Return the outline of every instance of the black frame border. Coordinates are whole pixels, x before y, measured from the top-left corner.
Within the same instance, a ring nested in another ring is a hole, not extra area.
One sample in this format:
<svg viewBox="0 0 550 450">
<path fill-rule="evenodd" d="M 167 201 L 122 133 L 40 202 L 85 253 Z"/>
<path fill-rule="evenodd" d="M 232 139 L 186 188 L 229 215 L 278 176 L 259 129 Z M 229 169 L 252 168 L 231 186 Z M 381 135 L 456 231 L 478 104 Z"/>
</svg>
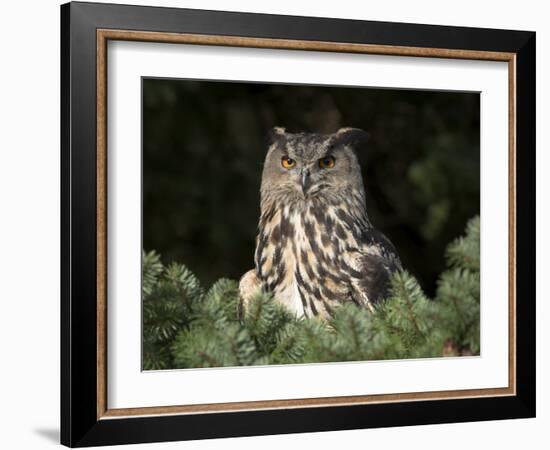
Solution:
<svg viewBox="0 0 550 450">
<path fill-rule="evenodd" d="M 61 5 L 61 444 L 74 447 L 306 432 L 534 417 L 536 408 L 535 388 L 535 67 L 536 36 L 533 32 L 259 14 L 74 2 Z M 100 28 L 318 41 L 505 52 L 516 53 L 516 396 L 510 396 L 286 409 L 103 419 L 97 419 L 97 356 L 96 301 L 97 297 L 96 156 L 96 30 Z"/>
</svg>

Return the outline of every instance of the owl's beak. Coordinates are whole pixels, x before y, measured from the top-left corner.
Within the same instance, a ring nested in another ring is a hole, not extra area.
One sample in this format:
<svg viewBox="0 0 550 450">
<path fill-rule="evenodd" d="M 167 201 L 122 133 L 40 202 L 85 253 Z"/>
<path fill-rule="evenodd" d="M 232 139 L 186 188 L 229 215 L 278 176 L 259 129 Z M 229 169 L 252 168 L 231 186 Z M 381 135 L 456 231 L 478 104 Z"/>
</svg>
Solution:
<svg viewBox="0 0 550 450">
<path fill-rule="evenodd" d="M 300 173 L 301 181 L 301 185 L 304 196 L 305 194 L 306 196 L 307 192 L 311 186 L 311 183 L 310 170 L 306 168 L 303 168 Z"/>
</svg>

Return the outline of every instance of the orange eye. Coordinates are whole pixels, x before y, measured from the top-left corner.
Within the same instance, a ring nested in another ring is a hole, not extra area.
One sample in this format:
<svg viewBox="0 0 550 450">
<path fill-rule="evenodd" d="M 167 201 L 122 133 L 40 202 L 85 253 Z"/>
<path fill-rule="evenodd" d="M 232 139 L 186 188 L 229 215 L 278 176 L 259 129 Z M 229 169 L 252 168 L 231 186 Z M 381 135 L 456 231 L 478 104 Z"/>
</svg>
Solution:
<svg viewBox="0 0 550 450">
<path fill-rule="evenodd" d="M 332 156 L 326 156 L 326 157 L 319 159 L 319 167 L 323 169 L 329 169 L 334 167 L 335 163 L 335 158 Z"/>
<path fill-rule="evenodd" d="M 291 169 L 296 166 L 296 161 L 291 158 L 290 158 L 287 156 L 283 156 L 281 160 L 282 167 L 286 169 Z"/>
</svg>

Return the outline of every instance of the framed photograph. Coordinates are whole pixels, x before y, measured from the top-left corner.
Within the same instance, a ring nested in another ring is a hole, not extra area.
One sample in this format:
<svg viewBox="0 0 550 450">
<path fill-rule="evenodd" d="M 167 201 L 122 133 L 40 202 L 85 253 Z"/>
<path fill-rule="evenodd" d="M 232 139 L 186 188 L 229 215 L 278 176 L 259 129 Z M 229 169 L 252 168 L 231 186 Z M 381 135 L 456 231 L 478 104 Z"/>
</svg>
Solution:
<svg viewBox="0 0 550 450">
<path fill-rule="evenodd" d="M 61 6 L 61 137 L 62 265 L 61 294 L 61 442 L 70 447 L 535 417 L 535 32 L 72 2 Z"/>
</svg>

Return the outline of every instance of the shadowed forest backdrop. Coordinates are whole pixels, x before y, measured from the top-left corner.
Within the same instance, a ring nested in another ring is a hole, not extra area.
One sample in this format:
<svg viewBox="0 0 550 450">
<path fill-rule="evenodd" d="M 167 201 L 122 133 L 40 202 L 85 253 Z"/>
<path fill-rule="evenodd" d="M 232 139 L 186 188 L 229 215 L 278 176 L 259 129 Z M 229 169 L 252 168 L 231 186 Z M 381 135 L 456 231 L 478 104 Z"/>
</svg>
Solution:
<svg viewBox="0 0 550 450">
<path fill-rule="evenodd" d="M 393 241 L 407 270 L 416 277 L 427 294 L 434 295 L 437 277 L 445 267 L 445 246 L 462 233 L 468 219 L 479 214 L 480 182 L 479 133 L 479 94 L 466 93 L 339 87 L 154 79 L 143 79 L 143 249 L 159 251 L 165 263 L 176 261 L 185 263 L 206 287 L 221 277 L 236 279 L 252 267 L 259 208 L 259 191 L 263 159 L 266 151 L 266 135 L 272 126 L 283 126 L 290 132 L 332 133 L 341 127 L 358 127 L 370 132 L 371 140 L 359 155 L 367 194 L 367 209 L 372 222 Z"/>
</svg>

